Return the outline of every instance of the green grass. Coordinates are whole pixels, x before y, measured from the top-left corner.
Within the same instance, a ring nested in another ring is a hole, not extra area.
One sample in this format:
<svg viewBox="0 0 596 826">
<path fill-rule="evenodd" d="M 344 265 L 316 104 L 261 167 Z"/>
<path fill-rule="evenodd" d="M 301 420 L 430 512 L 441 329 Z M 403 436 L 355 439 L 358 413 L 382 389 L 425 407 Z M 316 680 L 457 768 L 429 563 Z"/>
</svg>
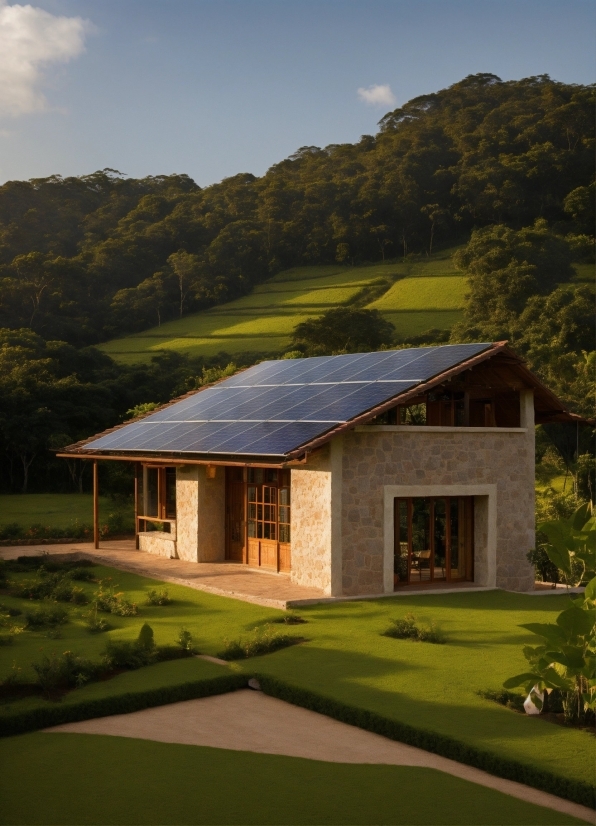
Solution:
<svg viewBox="0 0 596 826">
<path fill-rule="evenodd" d="M 568 597 L 556 595 L 536 597 L 497 591 L 493 592 L 410 596 L 314 606 L 296 611 L 309 620 L 299 629 L 306 642 L 265 656 L 257 657 L 229 666 L 241 674 L 267 673 L 289 684 L 454 739 L 502 758 L 519 761 L 570 779 L 593 782 L 590 754 L 594 743 L 586 733 L 527 717 L 477 696 L 477 690 L 500 688 L 505 679 L 525 669 L 522 646 L 533 642 L 533 636 L 519 627 L 523 623 L 552 621 L 568 602 Z M 115 627 L 111 634 L 115 639 L 134 639 L 145 621 L 153 627 L 157 644 L 172 643 L 183 624 L 192 632 L 200 652 L 215 655 L 225 644 L 282 615 L 278 611 L 161 582 L 175 601 L 166 607 L 144 605 L 148 591 L 156 587 L 155 581 L 129 573 L 99 567 L 95 570 L 100 577 L 112 576 L 126 596 L 140 605 L 139 616 L 130 618 L 108 616 Z M 84 609 L 71 608 L 74 621 L 63 627 L 63 639 L 49 640 L 40 633 L 26 632 L 17 636 L 14 645 L 0 648 L 0 679 L 9 672 L 14 662 L 32 679 L 30 663 L 39 660 L 42 652 L 72 650 L 90 658 L 100 657 L 106 634 L 89 635 L 77 614 Z M 402 617 L 411 611 L 422 625 L 434 620 L 447 638 L 447 644 L 439 646 L 380 636 L 392 619 Z M 70 694 L 72 701 L 89 691 L 120 691 L 115 679 Z M 11 713 L 45 700 L 32 699 L 4 706 L 0 712 Z M 23 603 L 2 595 L 0 601 L 8 605 Z M 149 668 L 129 676 L 141 681 Z"/>
<path fill-rule="evenodd" d="M 0 743 L 3 770 L 0 776 L 1 824 L 333 824 L 426 824 L 540 826 L 582 823 L 573 818 L 431 769 L 398 766 L 334 764 L 297 758 L 95 735 L 35 733 L 7 739 Z"/>
<path fill-rule="evenodd" d="M 88 494 L 64 494 L 34 493 L 32 494 L 8 494 L 0 495 L 0 526 L 12 523 L 17 523 L 25 527 L 38 523 L 48 527 L 57 528 L 67 528 L 76 522 L 89 525 L 93 522 L 93 509 L 92 496 Z M 115 504 L 112 500 L 106 497 L 99 497 L 100 518 L 106 516 L 110 513 L 124 511 L 132 517 L 132 507 L 127 509 Z"/>
<path fill-rule="evenodd" d="M 110 356 L 124 362 L 147 361 L 159 351 L 175 350 L 191 355 L 211 356 L 223 351 L 232 354 L 248 352 L 283 352 L 289 345 L 291 332 L 298 323 L 310 317 L 315 317 L 333 307 L 350 303 L 372 290 L 387 288 L 400 271 L 400 265 L 376 265 L 367 267 L 350 268 L 334 267 L 304 267 L 286 271 L 254 289 L 252 294 L 204 312 L 193 314 L 138 334 L 108 342 L 100 347 Z"/>
<path fill-rule="evenodd" d="M 454 248 L 425 259 L 357 267 L 321 266 L 294 268 L 280 273 L 254 289 L 249 295 L 204 312 L 189 315 L 143 332 L 101 344 L 101 349 L 116 360 L 127 363 L 146 361 L 159 352 L 173 350 L 190 355 L 213 356 L 226 351 L 231 357 L 242 353 L 281 354 L 289 347 L 291 333 L 298 323 L 321 314 L 331 308 L 352 303 L 380 309 L 395 326 L 401 338 L 418 334 L 432 328 L 447 329 L 460 319 L 466 279 L 454 268 L 451 258 Z"/>
<path fill-rule="evenodd" d="M 573 265 L 576 272 L 575 282 L 586 283 L 594 284 L 595 280 L 596 272 L 594 264 L 587 264 L 581 263 Z"/>
</svg>

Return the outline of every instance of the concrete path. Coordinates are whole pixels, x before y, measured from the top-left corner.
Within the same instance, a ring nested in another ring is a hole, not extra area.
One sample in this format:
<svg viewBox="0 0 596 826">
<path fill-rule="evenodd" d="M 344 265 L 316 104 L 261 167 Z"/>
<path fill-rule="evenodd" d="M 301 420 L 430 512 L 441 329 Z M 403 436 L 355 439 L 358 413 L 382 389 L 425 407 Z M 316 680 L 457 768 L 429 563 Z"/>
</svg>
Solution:
<svg viewBox="0 0 596 826">
<path fill-rule="evenodd" d="M 385 764 L 430 767 L 532 803 L 568 814 L 593 824 L 596 814 L 590 809 L 513 781 L 501 779 L 485 772 L 337 721 L 325 716 L 290 704 L 257 691 L 246 690 L 162 706 L 141 711 L 56 726 L 45 731 L 111 735 L 235 750 L 284 755 L 331 762 L 366 764 Z"/>
</svg>

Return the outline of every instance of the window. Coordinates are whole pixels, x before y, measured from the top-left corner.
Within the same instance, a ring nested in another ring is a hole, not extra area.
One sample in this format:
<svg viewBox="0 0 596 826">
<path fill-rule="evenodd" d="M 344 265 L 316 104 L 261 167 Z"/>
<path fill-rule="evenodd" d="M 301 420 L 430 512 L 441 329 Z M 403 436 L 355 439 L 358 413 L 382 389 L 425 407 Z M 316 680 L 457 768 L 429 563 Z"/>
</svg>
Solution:
<svg viewBox="0 0 596 826">
<path fill-rule="evenodd" d="M 140 518 L 140 530 L 147 530 L 156 529 L 169 531 L 169 521 L 176 520 L 176 467 L 143 466 L 142 473 L 139 478 L 138 507 L 138 514 Z"/>
<path fill-rule="evenodd" d="M 268 539 L 286 543 L 290 543 L 290 491 L 289 472 L 272 469 L 265 469 L 249 468 L 247 497 L 248 507 L 247 534 L 249 538 Z"/>
</svg>

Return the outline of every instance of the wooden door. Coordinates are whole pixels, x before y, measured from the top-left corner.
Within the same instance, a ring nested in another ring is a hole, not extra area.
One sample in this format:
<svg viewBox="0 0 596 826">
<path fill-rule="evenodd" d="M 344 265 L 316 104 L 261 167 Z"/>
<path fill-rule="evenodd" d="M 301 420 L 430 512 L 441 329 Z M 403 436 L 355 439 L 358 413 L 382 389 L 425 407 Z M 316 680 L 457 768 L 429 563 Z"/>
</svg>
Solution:
<svg viewBox="0 0 596 826">
<path fill-rule="evenodd" d="M 226 468 L 226 559 L 238 562 L 248 562 L 246 543 L 246 487 L 243 468 Z"/>
</svg>

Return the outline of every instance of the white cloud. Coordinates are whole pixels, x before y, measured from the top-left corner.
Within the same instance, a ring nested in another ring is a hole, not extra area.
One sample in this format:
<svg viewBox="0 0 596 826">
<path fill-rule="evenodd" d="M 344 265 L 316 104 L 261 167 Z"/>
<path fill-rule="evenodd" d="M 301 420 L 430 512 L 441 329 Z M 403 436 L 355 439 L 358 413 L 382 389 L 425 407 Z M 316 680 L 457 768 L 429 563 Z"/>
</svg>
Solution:
<svg viewBox="0 0 596 826">
<path fill-rule="evenodd" d="M 393 106 L 397 103 L 397 99 L 392 92 L 389 84 L 383 85 L 372 85 L 367 88 L 359 88 L 358 93 L 359 99 L 369 105 L 380 106 Z"/>
<path fill-rule="evenodd" d="M 56 16 L 30 5 L 8 5 L 5 0 L 0 0 L 0 115 L 17 116 L 45 109 L 48 103 L 39 88 L 44 79 L 44 73 L 51 63 L 64 63 L 78 56 L 83 50 L 86 33 L 92 29 L 91 24 L 79 17 Z"/>
</svg>

